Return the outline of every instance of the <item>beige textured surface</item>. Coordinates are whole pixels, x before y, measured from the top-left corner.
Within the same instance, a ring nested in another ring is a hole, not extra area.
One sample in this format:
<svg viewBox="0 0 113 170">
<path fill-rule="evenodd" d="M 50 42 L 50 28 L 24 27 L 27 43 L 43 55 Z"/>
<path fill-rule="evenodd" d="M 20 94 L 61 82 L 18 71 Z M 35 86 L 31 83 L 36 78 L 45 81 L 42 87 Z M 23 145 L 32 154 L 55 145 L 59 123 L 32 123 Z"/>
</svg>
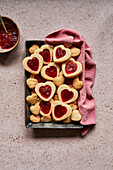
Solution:
<svg viewBox="0 0 113 170">
<path fill-rule="evenodd" d="M 113 170 L 113 143 L 112 136 L 113 128 L 112 124 L 113 120 L 113 48 L 113 0 L 61 0 L 57 1 L 43 0 L 0 0 L 0 14 L 8 16 L 14 19 L 17 23 L 20 29 L 21 35 L 20 43 L 16 49 L 8 54 L 4 55 L 0 55 L 0 102 L 1 100 L 0 109 L 0 126 L 1 124 L 0 133 L 0 170 L 71 170 L 75 169 L 84 170 Z M 50 131 L 25 129 L 24 124 L 24 70 L 22 67 L 22 61 L 24 57 L 24 46 L 25 40 L 32 39 L 43 39 L 48 33 L 61 28 L 65 28 L 77 30 L 86 40 L 92 48 L 93 58 L 97 65 L 97 69 L 95 81 L 93 88 L 93 93 L 96 103 L 96 119 L 97 123 L 96 127 L 92 130 L 83 138 L 81 138 L 79 133 L 72 130 L 65 131 L 61 130 Z"/>
</svg>

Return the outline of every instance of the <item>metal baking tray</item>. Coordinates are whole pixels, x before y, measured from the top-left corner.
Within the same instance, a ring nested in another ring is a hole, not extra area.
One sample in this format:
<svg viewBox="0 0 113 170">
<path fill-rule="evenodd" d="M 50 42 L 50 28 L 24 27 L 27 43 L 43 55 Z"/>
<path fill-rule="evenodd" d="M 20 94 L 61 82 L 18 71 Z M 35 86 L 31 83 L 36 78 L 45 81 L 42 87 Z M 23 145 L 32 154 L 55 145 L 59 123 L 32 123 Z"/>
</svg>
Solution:
<svg viewBox="0 0 113 170">
<path fill-rule="evenodd" d="M 31 94 L 31 88 L 30 90 L 26 83 L 26 80 L 30 77 L 30 73 L 26 71 L 25 72 L 25 126 L 28 128 L 37 128 L 42 129 L 40 128 L 58 129 L 56 128 L 61 129 L 79 129 L 83 128 L 83 124 L 82 126 L 79 122 L 74 122 L 65 124 L 61 122 L 55 122 L 53 121 L 49 123 L 44 123 L 42 122 L 38 123 L 34 123 L 30 121 L 30 115 L 33 113 L 31 113 L 29 108 L 30 106 L 30 105 L 28 102 L 27 104 L 26 97 Z M 25 57 L 30 56 L 29 49 L 33 44 L 37 44 L 37 45 L 41 46 L 46 43 L 43 41 L 45 40 L 27 40 L 25 43 Z"/>
</svg>

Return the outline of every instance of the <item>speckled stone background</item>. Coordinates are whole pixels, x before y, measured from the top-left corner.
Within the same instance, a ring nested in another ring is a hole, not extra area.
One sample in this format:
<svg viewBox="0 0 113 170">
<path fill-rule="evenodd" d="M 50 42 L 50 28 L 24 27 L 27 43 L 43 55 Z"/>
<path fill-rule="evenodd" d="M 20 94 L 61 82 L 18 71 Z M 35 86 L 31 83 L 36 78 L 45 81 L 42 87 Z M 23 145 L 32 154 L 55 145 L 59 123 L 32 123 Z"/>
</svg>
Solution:
<svg viewBox="0 0 113 170">
<path fill-rule="evenodd" d="M 113 170 L 113 140 L 112 136 L 113 128 L 112 124 L 113 120 L 113 0 L 55 0 L 57 1 L 49 0 L 0 0 L 0 14 L 2 15 L 11 17 L 19 25 L 21 36 L 18 47 L 13 51 L 7 54 L 3 55 L 0 54 L 0 127 L 0 170 L 71 170 L 75 169 L 84 170 Z M 93 94 L 95 98 L 96 106 L 96 117 L 97 125 L 85 137 L 81 137 L 79 131 L 69 130 L 34 130 L 25 128 L 24 117 L 24 70 L 22 66 L 22 61 L 24 57 L 25 47 L 25 40 L 40 39 L 44 39 L 45 36 L 53 31 L 62 28 L 73 29 L 82 34 L 92 49 L 93 59 L 96 62 L 97 66 L 95 81 L 93 88 Z"/>
</svg>

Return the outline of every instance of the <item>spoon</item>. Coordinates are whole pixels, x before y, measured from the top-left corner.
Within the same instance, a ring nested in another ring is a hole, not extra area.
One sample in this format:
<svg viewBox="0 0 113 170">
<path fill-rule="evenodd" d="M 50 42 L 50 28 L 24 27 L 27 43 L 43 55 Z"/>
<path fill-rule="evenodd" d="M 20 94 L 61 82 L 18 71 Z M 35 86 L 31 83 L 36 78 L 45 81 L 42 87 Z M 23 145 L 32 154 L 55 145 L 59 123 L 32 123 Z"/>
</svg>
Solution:
<svg viewBox="0 0 113 170">
<path fill-rule="evenodd" d="M 0 14 L 0 19 L 3 27 L 7 35 L 11 35 L 10 32 L 9 34 L 4 23 L 1 15 Z"/>
</svg>

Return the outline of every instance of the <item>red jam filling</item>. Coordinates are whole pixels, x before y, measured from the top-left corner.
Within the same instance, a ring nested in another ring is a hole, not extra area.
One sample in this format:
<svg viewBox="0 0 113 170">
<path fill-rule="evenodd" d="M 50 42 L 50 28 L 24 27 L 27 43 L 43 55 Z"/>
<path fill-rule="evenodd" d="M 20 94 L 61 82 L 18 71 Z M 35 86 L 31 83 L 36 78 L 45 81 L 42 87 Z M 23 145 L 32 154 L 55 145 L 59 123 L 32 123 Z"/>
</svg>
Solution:
<svg viewBox="0 0 113 170">
<path fill-rule="evenodd" d="M 33 58 L 27 61 L 27 64 L 30 69 L 34 71 L 37 71 L 39 67 L 39 60 L 35 57 L 33 57 Z"/>
<path fill-rule="evenodd" d="M 37 79 L 38 83 L 43 83 L 47 81 L 39 74 L 37 74 L 33 77 L 36 79 Z"/>
<path fill-rule="evenodd" d="M 71 78 L 65 78 L 65 84 L 70 85 L 74 84 L 73 83 L 73 79 Z"/>
<path fill-rule="evenodd" d="M 54 66 L 50 66 L 50 67 L 46 69 L 45 74 L 46 72 L 47 76 L 54 78 L 57 76 L 57 68 Z"/>
<path fill-rule="evenodd" d="M 74 73 L 77 69 L 77 64 L 71 61 L 69 61 L 66 63 L 65 70 L 67 74 L 69 74 Z"/>
<path fill-rule="evenodd" d="M 41 86 L 39 89 L 40 94 L 45 98 L 47 98 L 51 95 L 51 91 L 52 91 L 50 86 L 48 85 L 44 86 Z"/>
<path fill-rule="evenodd" d="M 44 62 L 49 63 L 51 61 L 50 56 L 50 51 L 48 49 L 44 49 L 43 51 L 39 53 L 43 58 Z"/>
<path fill-rule="evenodd" d="M 58 59 L 64 56 L 65 56 L 66 52 L 65 50 L 61 50 L 63 49 L 59 47 L 58 49 L 57 47 L 56 54 L 56 58 Z"/>
<path fill-rule="evenodd" d="M 61 105 L 58 105 L 55 107 L 54 114 L 56 118 L 60 118 L 66 114 L 67 110 L 67 108 L 66 107 Z"/>
<path fill-rule="evenodd" d="M 16 43 L 18 38 L 18 34 L 16 30 L 15 32 L 12 28 L 8 28 L 7 26 L 7 29 L 8 33 L 5 32 L 5 30 L 0 28 L 0 45 L 2 49 L 7 49 L 13 47 Z"/>
<path fill-rule="evenodd" d="M 51 108 L 51 104 L 48 100 L 48 102 L 46 101 L 41 101 L 40 104 L 40 109 L 44 114 L 48 114 Z"/>
<path fill-rule="evenodd" d="M 66 89 L 62 91 L 61 94 L 62 101 L 65 102 L 73 98 L 73 92 L 69 91 Z"/>
</svg>

